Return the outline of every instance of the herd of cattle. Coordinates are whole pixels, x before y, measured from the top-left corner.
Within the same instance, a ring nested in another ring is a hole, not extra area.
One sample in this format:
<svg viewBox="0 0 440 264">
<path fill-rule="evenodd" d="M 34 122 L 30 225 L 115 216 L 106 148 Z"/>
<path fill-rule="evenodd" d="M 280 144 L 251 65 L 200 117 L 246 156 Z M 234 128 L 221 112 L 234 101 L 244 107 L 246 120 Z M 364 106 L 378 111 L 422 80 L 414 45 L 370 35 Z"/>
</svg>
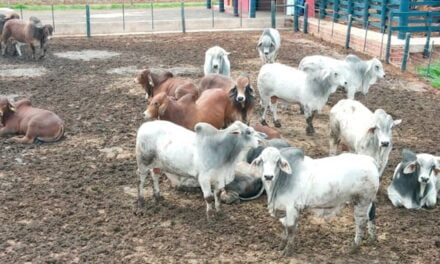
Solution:
<svg viewBox="0 0 440 264">
<path fill-rule="evenodd" d="M 324 216 L 334 215 L 349 202 L 353 203 L 356 229 L 353 250 L 362 243 L 364 230 L 367 226 L 370 239 L 375 241 L 375 201 L 381 177 L 386 167 L 393 144 L 391 131 L 402 122 L 394 119 L 382 109 L 372 111 L 354 99 L 356 92 L 362 92 L 366 97 L 370 86 L 385 75 L 381 62 L 377 59 L 363 60 L 352 54 L 341 60 L 318 55 L 305 57 L 296 68 L 274 62 L 282 43 L 279 32 L 274 29 L 265 29 L 256 46 L 263 65 L 258 75 L 257 84 L 262 110 L 260 124 L 249 126 L 249 115 L 254 109 L 257 96 L 248 76 L 240 76 L 235 80 L 230 77 L 229 53 L 217 45 L 207 50 L 203 69 L 205 75 L 199 82 L 174 75 L 170 72 L 156 72 L 146 68 L 135 79 L 146 92 L 147 105 L 144 115 L 147 120 L 138 130 L 136 142 L 136 157 L 140 182 L 138 188 L 138 206 L 143 207 L 145 203 L 144 186 L 147 175 L 152 177 L 154 198 L 160 199 L 159 176 L 164 174 L 177 189 L 201 189 L 206 203 L 207 216 L 210 220 L 220 208 L 220 202 L 232 203 L 237 200 L 253 200 L 266 193 L 269 213 L 280 221 L 285 228 L 284 254 L 289 255 L 292 251 L 294 234 L 300 212 L 306 208 Z M 440 188 L 440 158 L 429 154 L 416 154 L 405 148 L 402 152 L 402 160 L 396 167 L 391 184 L 388 188 L 388 196 L 394 206 L 400 206 L 410 209 L 435 206 Z M 329 97 L 339 87 L 345 88 L 348 99 L 341 100 L 331 108 L 329 125 L 330 157 L 316 159 L 306 156 L 303 150 L 293 147 L 281 137 L 280 133 L 266 124 L 266 113 L 269 107 L 272 112 L 274 127 L 281 127 L 277 114 L 278 101 L 299 104 L 307 122 L 306 134 L 312 136 L 315 130 L 312 123 L 315 113 L 322 110 Z M 26 143 L 56 141 L 62 138 L 64 133 L 64 123 L 57 115 L 49 111 L 32 107 L 30 101 L 26 99 L 15 102 L 0 97 L 0 135 L 19 134 L 25 136 L 9 138 L 9 142 Z M 15 42 L 18 53 L 20 43 L 30 43 L 34 55 L 33 41 L 39 39 L 44 53 L 47 38 L 52 32 L 51 28 L 44 26 L 35 18 L 25 23 L 12 16 L 0 16 L 3 51 L 9 41 Z M 337 155 L 338 147 L 349 152 Z"/>
</svg>

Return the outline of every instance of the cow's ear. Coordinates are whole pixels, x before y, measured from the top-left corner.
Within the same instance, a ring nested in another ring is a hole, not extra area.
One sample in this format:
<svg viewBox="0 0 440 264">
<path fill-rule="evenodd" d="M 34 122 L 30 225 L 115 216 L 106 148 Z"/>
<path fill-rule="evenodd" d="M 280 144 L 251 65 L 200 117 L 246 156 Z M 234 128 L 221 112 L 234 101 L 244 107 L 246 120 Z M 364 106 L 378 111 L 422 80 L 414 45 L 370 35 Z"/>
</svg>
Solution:
<svg viewBox="0 0 440 264">
<path fill-rule="evenodd" d="M 159 106 L 158 111 L 158 113 L 159 117 L 164 115 L 168 105 L 168 103 L 164 102 Z"/>
<path fill-rule="evenodd" d="M 259 167 L 263 164 L 263 160 L 261 156 L 258 157 L 251 162 L 251 166 L 255 167 Z"/>
<path fill-rule="evenodd" d="M 324 69 L 322 72 L 322 80 L 325 80 L 331 76 L 331 71 L 328 69 Z"/>
<path fill-rule="evenodd" d="M 411 174 L 415 172 L 416 170 L 416 162 L 412 162 L 408 164 L 407 164 L 405 168 L 403 169 L 403 173 L 406 174 Z"/>
<path fill-rule="evenodd" d="M 257 48 L 258 48 L 262 46 L 262 42 L 261 41 L 257 44 Z"/>
<path fill-rule="evenodd" d="M 393 123 L 393 127 L 400 125 L 402 121 L 401 119 L 397 119 L 399 120 L 394 120 Z"/>
<path fill-rule="evenodd" d="M 279 166 L 282 171 L 288 174 L 291 174 L 292 172 L 291 167 L 287 160 L 281 157 L 279 161 Z"/>
<path fill-rule="evenodd" d="M 152 78 L 151 74 L 146 75 L 148 76 L 148 84 L 152 87 L 154 87 L 154 82 Z"/>
<path fill-rule="evenodd" d="M 370 127 L 368 130 L 369 133 L 374 134 L 375 130 L 376 132 L 377 127 L 375 125 L 374 127 Z"/>
<path fill-rule="evenodd" d="M 16 109 L 14 105 L 9 101 L 8 102 L 8 107 L 10 111 L 15 112 L 16 112 Z"/>
<path fill-rule="evenodd" d="M 225 52 L 226 57 L 227 56 L 231 54 L 230 52 Z"/>
</svg>

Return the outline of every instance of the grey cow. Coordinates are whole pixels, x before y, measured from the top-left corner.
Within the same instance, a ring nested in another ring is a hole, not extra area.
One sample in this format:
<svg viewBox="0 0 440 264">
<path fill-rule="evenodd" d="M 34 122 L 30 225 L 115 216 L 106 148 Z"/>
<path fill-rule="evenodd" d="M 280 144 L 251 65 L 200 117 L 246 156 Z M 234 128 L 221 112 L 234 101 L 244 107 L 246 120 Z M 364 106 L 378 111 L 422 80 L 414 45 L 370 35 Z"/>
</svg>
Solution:
<svg viewBox="0 0 440 264">
<path fill-rule="evenodd" d="M 394 173 L 392 182 L 388 188 L 388 196 L 393 205 L 397 207 L 404 207 L 407 209 L 418 209 L 424 207 L 434 207 L 436 204 L 440 181 L 440 158 L 429 154 L 416 154 L 406 148 L 402 152 L 402 161 L 397 166 Z"/>
<path fill-rule="evenodd" d="M 279 33 L 278 30 L 270 28 L 266 28 L 265 30 L 264 28 L 262 35 L 261 35 L 257 45 L 257 49 L 259 53 L 259 55 L 262 61 L 262 64 L 270 63 L 274 63 L 277 57 L 278 53 L 281 43 L 281 38 Z"/>
</svg>

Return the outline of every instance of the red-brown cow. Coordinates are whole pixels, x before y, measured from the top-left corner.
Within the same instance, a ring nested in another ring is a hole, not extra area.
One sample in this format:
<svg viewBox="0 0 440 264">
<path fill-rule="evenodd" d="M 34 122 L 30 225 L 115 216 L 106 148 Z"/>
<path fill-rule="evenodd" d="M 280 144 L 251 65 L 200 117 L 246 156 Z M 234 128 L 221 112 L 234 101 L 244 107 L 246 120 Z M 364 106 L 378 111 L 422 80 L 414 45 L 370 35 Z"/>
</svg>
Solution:
<svg viewBox="0 0 440 264">
<path fill-rule="evenodd" d="M 193 95 L 189 94 L 185 95 L 179 99 L 176 99 L 167 95 L 163 92 L 158 94 L 154 97 L 144 113 L 145 118 L 149 120 L 154 119 L 158 119 L 170 121 L 191 130 L 194 130 L 194 126 L 200 122 L 205 122 L 210 124 L 219 129 L 225 127 L 234 121 L 235 121 L 232 114 L 232 106 L 230 102 L 228 94 L 222 89 L 210 89 L 201 94 L 201 96 L 196 100 Z"/>
<path fill-rule="evenodd" d="M 26 135 L 23 137 L 12 137 L 6 141 L 9 142 L 25 143 L 30 144 L 37 140 L 43 142 L 54 142 L 59 140 L 63 137 L 64 131 L 64 123 L 56 114 L 50 111 L 32 107 L 31 102 L 27 99 L 21 100 L 13 104 L 6 98 L 0 98 L 0 136 L 4 136 L 10 134 L 15 134 Z"/>
<path fill-rule="evenodd" d="M 145 98 L 148 99 L 153 97 L 157 94 L 163 92 L 170 96 L 174 97 L 178 99 L 187 94 L 191 94 L 197 98 L 198 96 L 198 88 L 191 80 L 177 77 L 174 77 L 173 73 L 168 71 L 161 73 L 154 73 L 149 69 L 145 69 L 137 76 L 136 80 L 142 87 L 146 93 Z"/>
<path fill-rule="evenodd" d="M 261 132 L 267 135 L 267 140 L 271 139 L 280 138 L 281 138 L 281 136 L 280 132 L 268 126 L 266 126 L 262 125 L 258 123 L 252 126 L 256 131 Z"/>
<path fill-rule="evenodd" d="M 213 88 L 221 88 L 228 92 L 232 103 L 235 114 L 241 117 L 241 119 L 244 123 L 248 123 L 247 117 L 249 112 L 253 109 L 255 104 L 254 99 L 254 90 L 251 85 L 249 78 L 245 76 L 239 76 L 235 82 L 229 77 L 223 75 L 215 74 L 210 74 L 201 79 L 199 86 L 199 94 L 202 94 L 206 90 Z"/>
</svg>

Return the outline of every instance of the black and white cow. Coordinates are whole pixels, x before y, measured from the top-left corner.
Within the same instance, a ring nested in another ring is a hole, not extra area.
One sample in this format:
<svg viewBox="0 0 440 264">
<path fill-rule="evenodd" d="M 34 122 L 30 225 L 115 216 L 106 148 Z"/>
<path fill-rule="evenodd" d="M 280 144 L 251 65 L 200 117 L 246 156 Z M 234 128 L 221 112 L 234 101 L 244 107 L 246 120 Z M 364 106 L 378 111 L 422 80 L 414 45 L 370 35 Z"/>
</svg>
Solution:
<svg viewBox="0 0 440 264">
<path fill-rule="evenodd" d="M 394 206 L 399 207 L 404 207 L 407 209 L 419 209 L 423 207 L 431 208 L 435 206 L 437 201 L 437 192 L 439 191 L 440 179 L 440 157 L 436 157 L 432 155 L 423 153 L 418 155 L 407 149 L 402 150 L 402 160 L 397 166 L 394 173 L 392 182 L 388 188 L 388 196 Z"/>
</svg>

